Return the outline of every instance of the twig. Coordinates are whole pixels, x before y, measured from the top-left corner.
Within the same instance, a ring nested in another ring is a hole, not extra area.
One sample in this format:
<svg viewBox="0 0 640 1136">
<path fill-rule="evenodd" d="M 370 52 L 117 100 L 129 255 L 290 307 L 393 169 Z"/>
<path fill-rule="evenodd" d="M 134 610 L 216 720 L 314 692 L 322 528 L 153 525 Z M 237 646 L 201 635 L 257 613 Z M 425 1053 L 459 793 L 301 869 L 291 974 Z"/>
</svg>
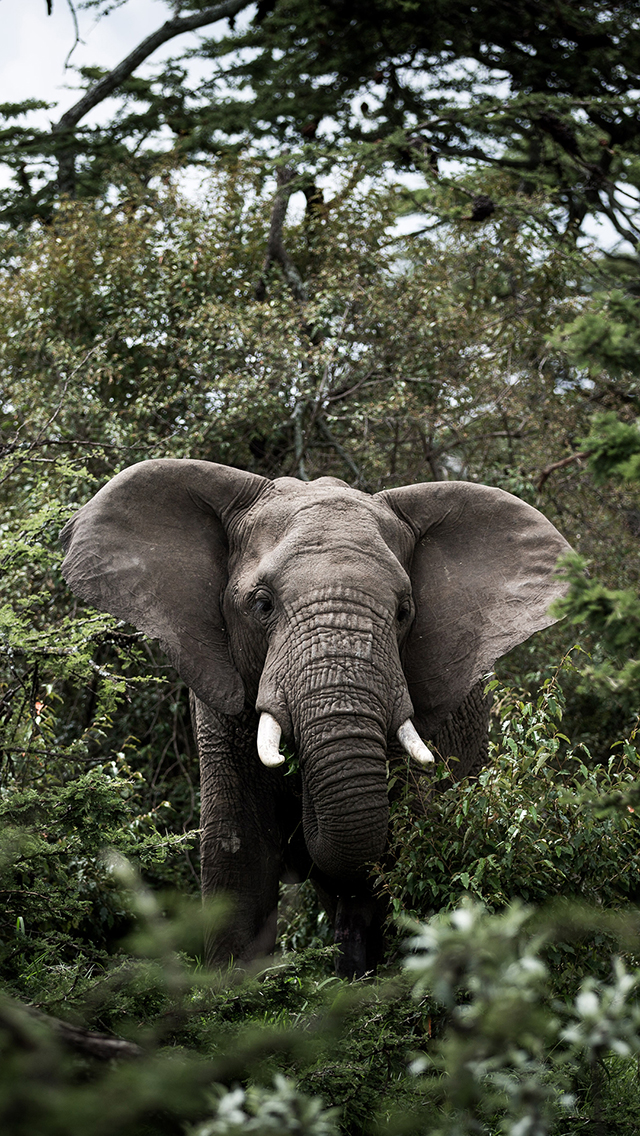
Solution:
<svg viewBox="0 0 640 1136">
<path fill-rule="evenodd" d="M 372 380 L 374 383 L 383 382 L 391 382 L 395 381 L 394 376 L 381 376 L 374 378 L 375 373 L 375 369 L 371 369 L 353 386 L 339 390 L 333 394 L 327 394 L 327 402 L 332 402 L 341 400 L 350 396 L 366 385 Z M 405 378 L 403 375 L 403 381 L 410 382 L 424 382 L 424 379 L 419 379 Z"/>
<path fill-rule="evenodd" d="M 75 7 L 72 0 L 67 0 L 67 2 L 71 15 L 74 27 L 74 31 L 75 37 L 74 42 L 68 53 L 64 63 L 64 70 L 68 68 L 70 59 L 77 46 L 81 42 L 80 38 L 78 21 Z"/>
<path fill-rule="evenodd" d="M 307 433 L 311 432 L 317 417 L 321 414 L 324 401 L 328 398 L 332 383 L 331 378 L 331 369 L 337 349 L 345 330 L 347 322 L 353 306 L 355 293 L 355 288 L 345 308 L 341 324 L 331 350 L 329 357 L 326 362 L 311 413 L 307 428 Z"/>
<path fill-rule="evenodd" d="M 81 361 L 74 369 L 64 380 L 61 395 L 57 405 L 50 417 L 41 429 L 34 440 L 28 444 L 25 454 L 0 480 L 0 485 L 15 473 L 26 460 L 29 454 L 41 444 L 44 434 L 53 423 L 62 409 L 68 385 L 72 378 L 78 373 L 88 360 L 99 348 L 103 346 L 102 342 L 95 345 L 86 354 Z"/>
<path fill-rule="evenodd" d="M 557 470 L 565 467 L 574 462 L 578 461 L 587 457 L 588 451 L 579 451 L 566 458 L 552 464 L 542 470 L 536 486 L 537 491 L 541 490 L 551 473 Z"/>
<path fill-rule="evenodd" d="M 103 762 L 102 758 L 95 755 L 87 755 L 71 754 L 67 751 L 63 749 L 59 750 L 47 750 L 30 748 L 27 743 L 27 747 L 23 746 L 2 746 L 2 754 L 19 754 L 25 757 L 48 758 L 58 759 L 63 758 L 65 762 Z M 29 893 L 34 895 L 40 893 Z"/>
</svg>

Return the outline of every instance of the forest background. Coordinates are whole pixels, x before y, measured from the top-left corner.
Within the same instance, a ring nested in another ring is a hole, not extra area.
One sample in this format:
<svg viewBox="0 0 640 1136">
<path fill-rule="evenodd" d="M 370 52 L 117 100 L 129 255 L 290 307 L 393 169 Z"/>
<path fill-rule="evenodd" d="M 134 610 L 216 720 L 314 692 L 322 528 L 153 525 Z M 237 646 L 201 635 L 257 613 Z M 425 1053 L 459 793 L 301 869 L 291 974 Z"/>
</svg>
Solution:
<svg viewBox="0 0 640 1136">
<path fill-rule="evenodd" d="M 638 1051 L 638 802 L 640 447 L 639 121 L 640 3 L 467 2 L 230 0 L 163 5 L 165 17 L 115 69 L 69 65 L 78 90 L 65 111 L 33 101 L 1 105 L 0 385 L 1 601 L 0 938 L 0 1116 L 11 1133 L 282 1132 L 598 1132 L 635 1132 Z M 307 886 L 284 896 L 280 957 L 251 977 L 209 975 L 200 964 L 203 923 L 225 917 L 198 904 L 198 776 L 185 690 L 152 642 L 76 603 L 61 580 L 59 530 L 73 511 L 116 471 L 140 459 L 166 456 L 211 459 L 271 476 L 336 476 L 369 491 L 420 480 L 463 478 L 503 487 L 543 510 L 575 548 L 563 621 L 502 660 L 496 680 L 491 764 L 477 782 L 450 786 L 445 763 L 426 818 L 418 818 L 407 786 L 394 805 L 389 857 L 371 869 L 393 915 L 416 919 L 409 958 L 395 923 L 385 974 L 350 988 L 333 978 L 328 928 Z M 107 21 L 125 2 L 67 3 L 80 32 L 88 15 Z M 154 53 L 166 44 L 176 52 L 154 67 Z M 592 239 L 604 221 L 607 248 Z"/>
</svg>

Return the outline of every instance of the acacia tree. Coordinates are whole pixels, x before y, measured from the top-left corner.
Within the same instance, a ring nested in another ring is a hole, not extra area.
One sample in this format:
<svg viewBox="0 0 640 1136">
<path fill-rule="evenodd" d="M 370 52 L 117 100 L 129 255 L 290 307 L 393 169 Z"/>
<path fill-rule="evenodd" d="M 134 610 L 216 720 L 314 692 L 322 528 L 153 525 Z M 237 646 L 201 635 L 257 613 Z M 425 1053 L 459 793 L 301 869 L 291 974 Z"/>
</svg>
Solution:
<svg viewBox="0 0 640 1136">
<path fill-rule="evenodd" d="M 588 4 L 500 0 L 489 7 L 464 0 L 436 0 L 408 5 L 399 0 L 344 5 L 333 0 L 260 0 L 256 7 L 245 0 L 228 0 L 212 5 L 200 0 L 173 0 L 170 19 L 151 33 L 109 73 L 97 67 L 80 69 L 85 94 L 46 131 L 10 124 L 36 107 L 33 103 L 5 105 L 1 158 L 14 171 L 17 188 L 4 193 L 4 217 L 10 221 L 48 211 L 55 194 L 93 195 L 119 176 L 122 165 L 148 178 L 159 152 L 177 162 L 200 161 L 216 154 L 252 150 L 278 155 L 284 146 L 295 149 L 310 203 L 319 204 L 313 176 L 334 166 L 336 150 L 348 143 L 370 145 L 369 161 L 420 170 L 428 180 L 450 176 L 449 160 L 505 171 L 525 196 L 550 189 L 561 208 L 556 223 L 577 233 L 587 213 L 603 214 L 634 246 L 639 236 L 634 199 L 639 137 L 633 102 L 640 75 L 640 0 L 589 0 Z M 150 78 L 140 78 L 137 68 L 159 47 L 188 31 L 207 30 L 227 19 L 229 32 L 185 46 Z M 501 197 L 479 192 L 472 184 L 460 184 L 450 208 L 479 222 L 501 207 Z M 86 127 L 85 116 L 108 97 L 117 97 L 119 107 L 105 126 Z M 210 77 L 196 85 L 186 65 L 190 52 L 211 63 Z M 79 5 L 106 16 L 115 6 L 108 0 L 85 0 Z M 249 20 L 236 29 L 235 17 L 245 11 Z"/>
</svg>

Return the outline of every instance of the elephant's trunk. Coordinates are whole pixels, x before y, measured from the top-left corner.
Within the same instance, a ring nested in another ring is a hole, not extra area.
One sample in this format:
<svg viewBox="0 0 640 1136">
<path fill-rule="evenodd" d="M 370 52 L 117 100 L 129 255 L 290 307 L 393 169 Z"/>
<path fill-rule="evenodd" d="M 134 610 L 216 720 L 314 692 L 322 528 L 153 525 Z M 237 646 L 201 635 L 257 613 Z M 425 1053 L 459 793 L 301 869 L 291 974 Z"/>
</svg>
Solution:
<svg viewBox="0 0 640 1136">
<path fill-rule="evenodd" d="M 388 807 L 386 772 L 387 741 L 413 713 L 399 659 L 393 615 L 356 589 L 344 587 L 338 596 L 336 588 L 300 599 L 290 608 L 286 631 L 274 639 L 269 650 L 256 705 L 258 710 L 273 718 L 293 740 L 299 757 L 303 781 L 303 825 L 306 845 L 316 865 L 329 876 L 347 880 L 357 875 L 366 863 L 382 855 L 387 837 Z M 264 754 L 274 764 L 277 754 L 265 735 Z"/>
<path fill-rule="evenodd" d="M 307 725 L 300 736 L 300 757 L 303 774 L 303 829 L 308 850 L 317 866 L 330 877 L 355 877 L 366 862 L 378 858 L 383 852 L 387 838 L 388 808 L 386 773 L 386 733 L 375 718 L 362 711 L 349 714 L 332 714 Z"/>
</svg>

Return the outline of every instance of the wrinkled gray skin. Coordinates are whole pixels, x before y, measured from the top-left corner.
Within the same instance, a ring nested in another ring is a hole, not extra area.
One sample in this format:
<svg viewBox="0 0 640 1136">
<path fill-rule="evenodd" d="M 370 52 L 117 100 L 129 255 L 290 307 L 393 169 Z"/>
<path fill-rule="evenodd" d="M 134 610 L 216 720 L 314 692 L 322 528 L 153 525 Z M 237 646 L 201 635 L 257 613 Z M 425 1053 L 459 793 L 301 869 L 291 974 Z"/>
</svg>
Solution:
<svg viewBox="0 0 640 1136">
<path fill-rule="evenodd" d="M 554 527 L 536 510 L 500 490 L 463 482 L 417 484 L 368 496 L 331 477 L 308 483 L 289 478 L 271 480 L 205 461 L 154 460 L 134 465 L 111 480 L 66 526 L 64 576 L 78 595 L 158 638 L 192 692 L 192 716 L 200 754 L 202 797 L 202 883 L 205 896 L 222 891 L 235 897 L 234 917 L 223 939 L 213 944 L 211 961 L 247 960 L 274 949 L 278 880 L 314 877 L 342 944 L 341 974 L 360 974 L 375 963 L 380 944 L 376 909 L 366 889 L 363 866 L 384 854 L 388 825 L 387 760 L 399 752 L 396 731 L 408 718 L 446 754 L 457 753 L 460 774 L 474 770 L 486 751 L 487 710 L 478 682 L 502 653 L 553 621 L 546 610 L 563 589 L 553 575 L 557 558 L 569 547 Z M 301 778 L 261 765 L 255 746 L 259 712 L 273 715 L 299 759 Z"/>
</svg>

